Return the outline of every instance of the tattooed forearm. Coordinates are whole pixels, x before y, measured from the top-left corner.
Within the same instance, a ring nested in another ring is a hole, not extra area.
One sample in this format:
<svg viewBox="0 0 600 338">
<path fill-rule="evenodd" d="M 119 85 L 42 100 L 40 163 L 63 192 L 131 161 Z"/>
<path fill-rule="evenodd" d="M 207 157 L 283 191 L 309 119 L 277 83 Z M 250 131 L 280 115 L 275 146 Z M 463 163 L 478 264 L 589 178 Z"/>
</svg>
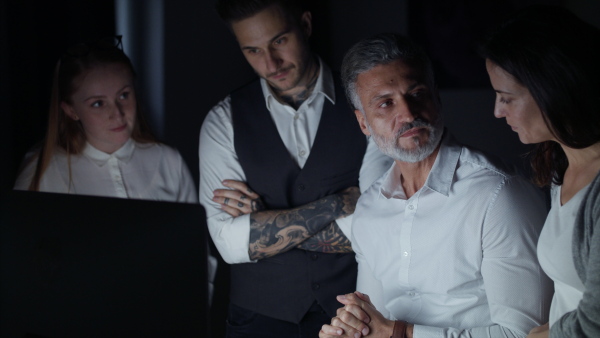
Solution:
<svg viewBox="0 0 600 338">
<path fill-rule="evenodd" d="M 338 194 L 330 195 L 301 207 L 288 210 L 273 210 L 250 213 L 250 230 L 249 253 L 250 258 L 254 260 L 266 258 L 290 250 L 320 231 L 336 219 L 352 213 L 358 197 L 358 188 L 352 187 Z"/>
<path fill-rule="evenodd" d="M 350 240 L 345 236 L 335 221 L 324 228 L 319 232 L 306 240 L 297 247 L 304 250 L 321 252 L 326 253 L 343 253 L 352 252 Z"/>
</svg>

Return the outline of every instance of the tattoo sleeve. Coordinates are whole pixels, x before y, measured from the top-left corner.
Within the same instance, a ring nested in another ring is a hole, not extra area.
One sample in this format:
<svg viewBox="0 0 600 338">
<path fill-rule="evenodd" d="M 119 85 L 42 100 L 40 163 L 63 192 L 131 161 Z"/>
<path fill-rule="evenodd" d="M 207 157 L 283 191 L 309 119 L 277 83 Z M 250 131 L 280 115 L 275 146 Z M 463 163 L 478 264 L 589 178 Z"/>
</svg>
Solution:
<svg viewBox="0 0 600 338">
<path fill-rule="evenodd" d="M 341 193 L 331 195 L 297 208 L 286 210 L 271 210 L 254 212 L 250 214 L 250 228 L 249 255 L 251 259 L 256 260 L 273 256 L 287 251 L 298 246 L 298 245 L 319 232 L 338 218 L 353 214 L 356 201 L 359 195 L 358 188 L 350 188 Z"/>
<path fill-rule="evenodd" d="M 327 253 L 345 253 L 352 252 L 351 243 L 341 230 L 335 221 L 324 228 L 319 232 L 298 245 L 298 248 L 303 250 Z"/>
</svg>

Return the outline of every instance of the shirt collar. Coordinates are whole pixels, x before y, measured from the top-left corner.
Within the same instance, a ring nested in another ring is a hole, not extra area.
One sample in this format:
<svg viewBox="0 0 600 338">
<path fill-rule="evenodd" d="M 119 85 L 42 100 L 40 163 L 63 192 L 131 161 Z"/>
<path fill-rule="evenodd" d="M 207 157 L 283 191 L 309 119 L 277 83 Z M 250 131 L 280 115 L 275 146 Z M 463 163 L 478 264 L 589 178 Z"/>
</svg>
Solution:
<svg viewBox="0 0 600 338">
<path fill-rule="evenodd" d="M 393 198 L 402 199 L 406 199 L 406 196 L 402 187 L 400 178 L 401 174 L 400 170 L 395 160 L 392 165 L 388 171 L 384 175 L 382 183 L 379 190 L 380 196 L 389 199 Z"/>
<path fill-rule="evenodd" d="M 333 77 L 332 73 L 329 67 L 323 62 L 321 58 L 317 56 L 319 64 L 320 70 L 314 90 L 307 101 L 309 102 L 313 100 L 318 94 L 322 94 L 334 104 L 335 104 L 335 91 Z M 271 88 L 265 79 L 261 78 L 260 79 L 262 90 L 268 111 L 271 111 L 271 104 L 281 104 L 274 95 Z"/>
<path fill-rule="evenodd" d="M 449 194 L 462 149 L 462 146 L 455 141 L 452 135 L 445 129 L 438 154 L 426 181 L 424 186 L 445 196 L 449 196 Z M 385 174 L 380 189 L 380 195 L 388 199 L 392 198 L 407 199 L 402 187 L 400 179 L 400 170 L 395 161 L 391 168 Z"/>
<path fill-rule="evenodd" d="M 86 143 L 86 145 L 82 153 L 91 160 L 97 165 L 101 167 L 106 164 L 107 161 L 112 158 L 116 158 L 120 161 L 127 163 L 131 160 L 135 147 L 135 143 L 130 137 L 127 142 L 120 148 L 115 152 L 111 154 L 108 154 L 93 147 L 90 143 Z"/>
<path fill-rule="evenodd" d="M 436 160 L 426 181 L 425 186 L 448 197 L 452 185 L 455 172 L 458 166 L 459 159 L 462 151 L 462 147 L 453 137 L 445 128 L 441 146 Z"/>
</svg>

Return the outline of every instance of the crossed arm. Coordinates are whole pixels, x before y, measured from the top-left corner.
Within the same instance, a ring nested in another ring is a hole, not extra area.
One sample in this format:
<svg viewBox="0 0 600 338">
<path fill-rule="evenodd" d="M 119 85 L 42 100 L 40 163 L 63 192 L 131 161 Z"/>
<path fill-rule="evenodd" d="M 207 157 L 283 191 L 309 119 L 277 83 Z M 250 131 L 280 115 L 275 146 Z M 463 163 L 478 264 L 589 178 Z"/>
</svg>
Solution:
<svg viewBox="0 0 600 338">
<path fill-rule="evenodd" d="M 266 210 L 258 194 L 254 192 L 243 182 L 231 180 L 227 180 L 222 183 L 229 189 L 215 189 L 213 200 L 221 205 L 222 210 L 235 217 L 250 213 L 250 226 L 249 255 L 251 259 L 256 260 L 273 256 L 287 251 L 293 248 L 330 253 L 339 252 L 351 252 L 350 242 L 337 225 L 335 220 L 353 213 L 358 198 L 360 194 L 357 187 L 348 188 L 341 192 L 326 196 L 318 200 L 296 208 L 283 210 Z"/>
</svg>

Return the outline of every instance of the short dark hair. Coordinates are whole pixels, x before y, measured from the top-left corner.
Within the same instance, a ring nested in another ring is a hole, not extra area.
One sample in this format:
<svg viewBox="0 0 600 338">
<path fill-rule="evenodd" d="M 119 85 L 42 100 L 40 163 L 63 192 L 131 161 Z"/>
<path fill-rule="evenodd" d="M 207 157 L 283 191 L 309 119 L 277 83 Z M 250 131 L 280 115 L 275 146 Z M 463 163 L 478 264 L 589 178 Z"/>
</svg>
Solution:
<svg viewBox="0 0 600 338">
<path fill-rule="evenodd" d="M 567 146 L 578 149 L 588 147 L 600 141 L 600 53 L 600 30 L 585 22 L 563 7 L 538 5 L 526 8 L 514 14 L 489 35 L 480 48 L 480 55 L 502 68 L 528 89 L 541 111 L 546 124 L 556 139 Z M 562 184 L 568 161 L 559 144 L 549 141 L 536 146 L 532 160 L 535 182 L 543 186 L 551 183 Z"/>
<path fill-rule="evenodd" d="M 433 92 L 436 88 L 432 65 L 430 60 L 424 51 L 407 37 L 393 33 L 382 33 L 360 41 L 351 47 L 344 57 L 341 70 L 342 81 L 344 86 L 349 103 L 356 109 L 364 111 L 356 90 L 356 83 L 358 75 L 369 70 L 378 65 L 387 64 L 397 60 L 404 62 L 410 66 L 423 71 L 427 84 Z"/>
<path fill-rule="evenodd" d="M 278 5 L 289 17 L 289 18 L 298 23 L 302 14 L 306 9 L 302 0 L 217 0 L 215 5 L 217 12 L 221 19 L 230 24 L 250 17 L 272 5 Z"/>
</svg>

